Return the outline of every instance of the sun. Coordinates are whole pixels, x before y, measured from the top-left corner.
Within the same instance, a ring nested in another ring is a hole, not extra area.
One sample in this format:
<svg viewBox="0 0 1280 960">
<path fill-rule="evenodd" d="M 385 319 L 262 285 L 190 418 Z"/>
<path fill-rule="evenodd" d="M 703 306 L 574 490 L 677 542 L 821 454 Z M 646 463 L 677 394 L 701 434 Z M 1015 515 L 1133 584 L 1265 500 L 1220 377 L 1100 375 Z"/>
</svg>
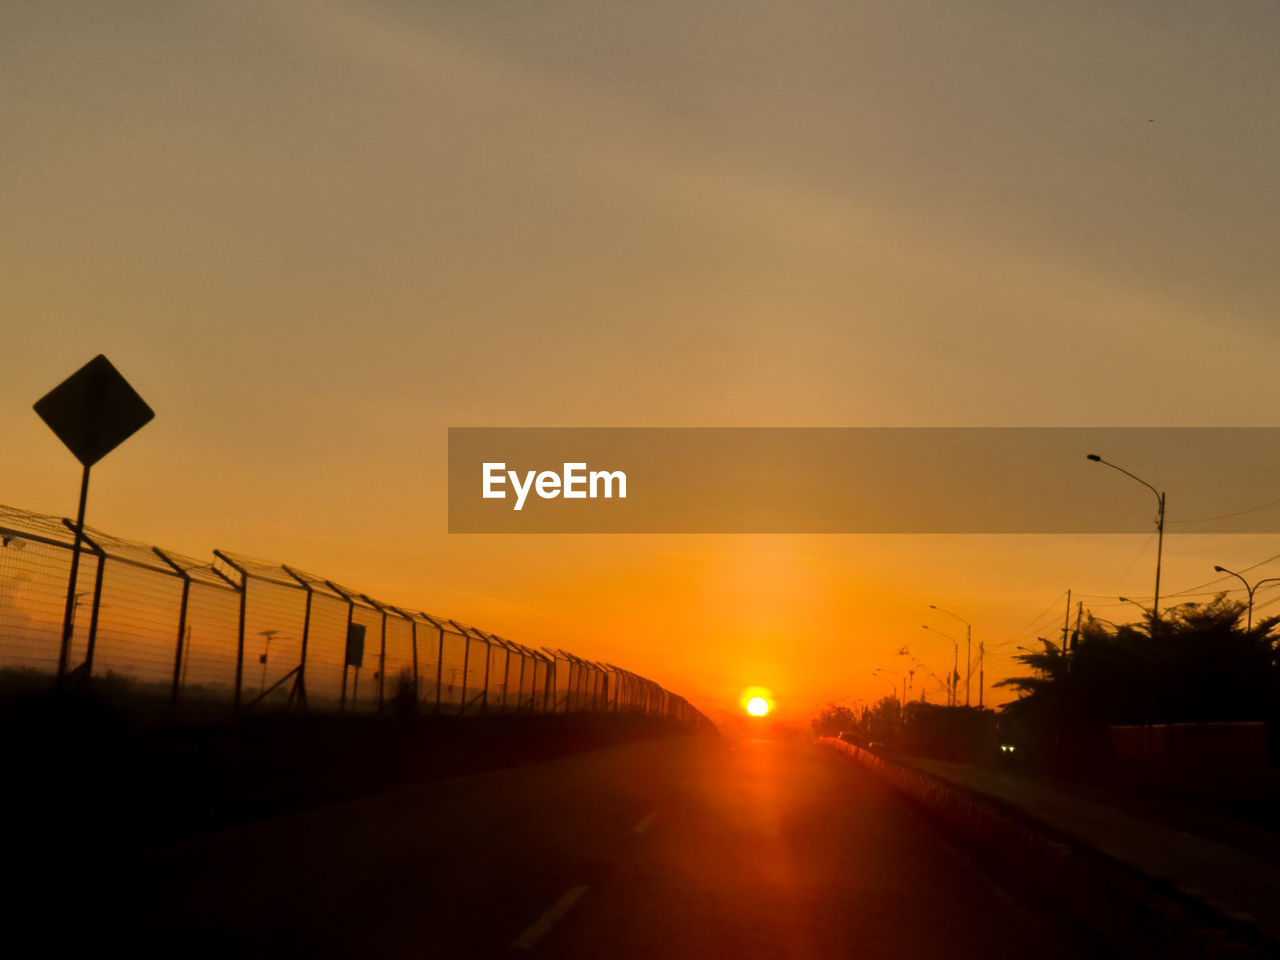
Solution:
<svg viewBox="0 0 1280 960">
<path fill-rule="evenodd" d="M 769 688 L 758 685 L 752 685 L 743 690 L 740 696 L 739 705 L 746 713 L 754 717 L 762 717 L 769 713 L 775 707 L 775 699 L 773 691 Z"/>
</svg>

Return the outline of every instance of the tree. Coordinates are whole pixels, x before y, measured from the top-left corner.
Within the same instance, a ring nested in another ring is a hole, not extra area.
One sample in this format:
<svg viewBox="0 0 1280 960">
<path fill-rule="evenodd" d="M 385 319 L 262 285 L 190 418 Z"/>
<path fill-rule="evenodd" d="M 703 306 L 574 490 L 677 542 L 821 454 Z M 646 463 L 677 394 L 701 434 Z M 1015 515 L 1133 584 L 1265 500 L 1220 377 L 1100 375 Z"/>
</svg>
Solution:
<svg viewBox="0 0 1280 960">
<path fill-rule="evenodd" d="M 859 731 L 867 742 L 876 742 L 896 745 L 901 727 L 902 715 L 902 705 L 896 696 L 885 696 L 874 705 L 863 709 L 859 724 Z"/>
<path fill-rule="evenodd" d="M 1150 621 L 1117 625 L 1089 615 L 1082 624 L 1078 639 L 1067 650 L 1041 637 L 1041 648 L 1015 656 L 1032 673 L 998 682 L 1021 692 L 1019 699 L 1005 706 L 1005 713 L 1048 740 L 1083 739 L 1116 724 L 1275 720 L 1280 710 L 1280 671 L 1277 664 L 1277 617 L 1264 618 L 1246 630 L 1243 621 L 1245 604 L 1219 595 L 1204 605 L 1185 605 L 1163 612 L 1153 638 Z"/>
<path fill-rule="evenodd" d="M 852 709 L 829 702 L 811 722 L 811 725 L 818 736 L 836 736 L 842 732 L 855 730 L 858 724 L 857 719 Z"/>
</svg>

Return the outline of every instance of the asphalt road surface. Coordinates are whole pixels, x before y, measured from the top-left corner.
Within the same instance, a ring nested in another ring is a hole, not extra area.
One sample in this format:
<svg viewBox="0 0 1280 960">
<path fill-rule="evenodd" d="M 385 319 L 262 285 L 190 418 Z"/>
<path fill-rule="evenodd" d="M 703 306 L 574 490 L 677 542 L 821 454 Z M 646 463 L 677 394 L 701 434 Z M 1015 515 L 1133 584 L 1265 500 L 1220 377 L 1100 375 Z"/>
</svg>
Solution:
<svg viewBox="0 0 1280 960">
<path fill-rule="evenodd" d="M 160 851 L 119 874 L 111 924 L 126 943 L 178 955 L 386 957 L 687 958 L 1039 958 L 1070 957 L 1060 935 L 953 849 L 923 816 L 848 758 L 807 743 L 707 738 L 635 742 L 541 763 L 438 782 L 236 828 Z"/>
</svg>

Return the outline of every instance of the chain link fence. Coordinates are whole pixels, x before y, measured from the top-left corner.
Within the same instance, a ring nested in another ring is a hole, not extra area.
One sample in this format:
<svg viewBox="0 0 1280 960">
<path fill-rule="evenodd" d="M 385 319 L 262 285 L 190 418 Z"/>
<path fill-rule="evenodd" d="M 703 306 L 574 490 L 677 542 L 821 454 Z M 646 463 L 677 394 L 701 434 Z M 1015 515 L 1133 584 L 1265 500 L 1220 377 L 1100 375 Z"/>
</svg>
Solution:
<svg viewBox="0 0 1280 960">
<path fill-rule="evenodd" d="M 71 628 L 65 658 L 60 654 L 75 534 L 71 520 L 0 506 L 0 690 L 37 689 L 60 679 L 89 679 L 112 693 L 189 713 L 287 709 L 355 713 L 410 711 L 464 715 L 602 711 L 623 711 L 662 715 L 694 728 L 709 722 L 683 698 L 630 671 L 547 647 L 535 649 L 442 616 L 381 602 L 357 590 L 288 565 L 268 562 L 217 549 L 208 562 L 85 528 L 71 607 Z"/>
</svg>

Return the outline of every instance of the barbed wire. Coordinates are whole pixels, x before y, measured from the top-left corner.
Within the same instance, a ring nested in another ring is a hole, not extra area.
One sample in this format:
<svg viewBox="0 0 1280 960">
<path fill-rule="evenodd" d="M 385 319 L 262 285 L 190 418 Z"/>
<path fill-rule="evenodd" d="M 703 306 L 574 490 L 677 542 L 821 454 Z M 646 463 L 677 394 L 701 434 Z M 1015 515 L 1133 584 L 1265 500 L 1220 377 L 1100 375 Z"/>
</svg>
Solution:
<svg viewBox="0 0 1280 960">
<path fill-rule="evenodd" d="M 548 648 L 536 650 L 458 621 L 380 602 L 363 593 L 282 564 L 219 550 L 206 562 L 85 527 L 85 544 L 73 596 L 72 632 L 65 660 L 94 677 L 128 687 L 135 696 L 246 707 L 297 707 L 316 710 L 379 711 L 411 701 L 414 706 L 459 713 L 623 710 L 662 714 L 692 726 L 710 724 L 686 699 L 629 670 Z M 63 660 L 60 650 L 74 532 L 68 520 L 0 505 L 0 671 L 52 674 Z M 352 647 L 353 628 L 363 628 L 363 649 Z"/>
</svg>

